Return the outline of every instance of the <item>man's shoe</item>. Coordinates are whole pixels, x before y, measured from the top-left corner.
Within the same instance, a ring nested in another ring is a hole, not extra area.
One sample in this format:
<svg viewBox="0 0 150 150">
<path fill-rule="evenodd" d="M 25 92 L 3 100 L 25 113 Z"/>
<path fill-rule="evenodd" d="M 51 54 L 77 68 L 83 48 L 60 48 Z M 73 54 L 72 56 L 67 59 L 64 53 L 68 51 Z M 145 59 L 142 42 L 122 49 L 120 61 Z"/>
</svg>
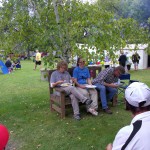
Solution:
<svg viewBox="0 0 150 150">
<path fill-rule="evenodd" d="M 94 109 L 90 108 L 86 111 L 89 112 L 93 115 L 96 116 L 98 115 L 98 112 Z"/>
<path fill-rule="evenodd" d="M 105 108 L 107 109 L 104 109 L 104 112 L 108 114 L 112 114 L 112 112 L 109 108 Z"/>
<path fill-rule="evenodd" d="M 88 99 L 85 101 L 86 105 L 90 105 L 93 101 L 90 99 Z"/>
<path fill-rule="evenodd" d="M 79 121 L 80 119 L 81 121 L 80 115 L 78 114 L 76 114 L 72 117 L 74 117 L 74 119 Z"/>
</svg>

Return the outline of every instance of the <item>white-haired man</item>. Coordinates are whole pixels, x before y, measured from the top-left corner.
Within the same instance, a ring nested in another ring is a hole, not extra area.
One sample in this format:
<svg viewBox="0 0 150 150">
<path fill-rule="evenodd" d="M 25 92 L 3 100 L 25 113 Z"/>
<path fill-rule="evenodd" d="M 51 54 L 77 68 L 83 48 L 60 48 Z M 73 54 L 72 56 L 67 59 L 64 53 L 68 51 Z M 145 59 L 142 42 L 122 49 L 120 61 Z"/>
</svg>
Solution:
<svg viewBox="0 0 150 150">
<path fill-rule="evenodd" d="M 150 148 L 150 129 L 149 131 L 150 123 L 150 89 L 146 84 L 139 82 L 135 82 L 131 84 L 130 84 L 126 90 L 125 91 L 126 104 L 130 111 L 132 112 L 133 118 L 130 125 L 126 126 L 119 130 L 119 131 L 117 134 L 113 143 L 113 146 L 112 144 L 108 144 L 108 147 L 107 145 L 106 150 L 149 150 Z"/>
</svg>

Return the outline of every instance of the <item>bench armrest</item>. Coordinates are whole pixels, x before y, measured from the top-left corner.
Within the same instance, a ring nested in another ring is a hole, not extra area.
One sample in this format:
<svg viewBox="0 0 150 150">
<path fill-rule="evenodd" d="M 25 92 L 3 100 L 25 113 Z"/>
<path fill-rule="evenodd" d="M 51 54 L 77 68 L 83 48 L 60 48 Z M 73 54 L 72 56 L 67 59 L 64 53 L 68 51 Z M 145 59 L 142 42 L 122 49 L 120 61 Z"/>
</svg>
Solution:
<svg viewBox="0 0 150 150">
<path fill-rule="evenodd" d="M 55 91 L 63 93 L 65 93 L 65 90 L 64 89 L 60 87 L 56 87 L 55 89 L 54 87 Z"/>
</svg>

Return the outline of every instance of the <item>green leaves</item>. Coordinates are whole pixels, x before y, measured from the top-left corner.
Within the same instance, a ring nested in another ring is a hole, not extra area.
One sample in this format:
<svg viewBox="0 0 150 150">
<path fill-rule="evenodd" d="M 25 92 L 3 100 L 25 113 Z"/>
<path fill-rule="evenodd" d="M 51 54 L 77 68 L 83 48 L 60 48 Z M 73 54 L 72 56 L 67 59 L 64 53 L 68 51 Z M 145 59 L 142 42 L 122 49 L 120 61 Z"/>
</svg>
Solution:
<svg viewBox="0 0 150 150">
<path fill-rule="evenodd" d="M 29 1 L 25 0 L 21 1 L 11 0 L 4 4 L 0 11 L 0 16 L 1 20 L 0 29 L 1 32 L 0 37 L 0 48 L 3 49 L 14 52 L 19 49 L 30 50 L 35 50 L 36 47 L 41 51 L 46 51 L 51 55 L 45 59 L 45 64 L 49 63 L 51 65 L 56 62 L 54 60 L 63 59 L 68 62 L 73 59 L 73 57 L 77 55 L 81 55 L 87 59 L 98 59 L 97 56 L 103 58 L 103 51 L 107 50 L 110 54 L 113 59 L 115 57 L 114 52 L 117 51 L 128 43 L 143 43 L 147 42 L 147 31 L 144 29 L 139 27 L 138 23 L 134 20 L 130 18 L 121 18 L 116 14 L 116 10 L 119 9 L 119 5 L 118 0 L 110 1 L 102 1 L 100 0 L 96 3 L 91 5 L 87 3 L 86 4 L 76 1 L 63 1 L 49 0 L 45 1 L 43 0 L 35 1 L 31 0 Z M 89 53 L 88 48 L 90 48 L 93 47 L 97 50 L 94 55 Z M 76 44 L 81 43 L 85 45 L 80 50 Z M 53 51 L 56 51 L 56 55 L 53 55 Z"/>
</svg>

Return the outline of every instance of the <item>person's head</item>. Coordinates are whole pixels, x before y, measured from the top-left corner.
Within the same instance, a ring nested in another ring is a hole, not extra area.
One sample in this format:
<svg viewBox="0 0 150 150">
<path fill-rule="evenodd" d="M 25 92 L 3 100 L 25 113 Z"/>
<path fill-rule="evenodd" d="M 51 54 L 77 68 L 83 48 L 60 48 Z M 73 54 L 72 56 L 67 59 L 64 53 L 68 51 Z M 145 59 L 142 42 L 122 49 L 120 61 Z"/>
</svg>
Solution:
<svg viewBox="0 0 150 150">
<path fill-rule="evenodd" d="M 81 68 L 85 66 L 85 61 L 82 57 L 78 57 L 77 62 L 77 66 L 81 67 Z"/>
<path fill-rule="evenodd" d="M 119 52 L 122 54 L 124 54 L 124 51 L 122 50 Z"/>
<path fill-rule="evenodd" d="M 121 75 L 125 73 L 125 68 L 122 66 L 119 66 L 115 67 L 114 71 L 114 75 L 115 77 L 119 77 Z"/>
<path fill-rule="evenodd" d="M 146 84 L 139 82 L 133 82 L 133 83 L 129 85 L 125 91 L 125 95 L 126 103 L 127 108 L 131 111 L 133 115 L 135 115 L 146 111 L 150 111 L 150 89 Z"/>
<path fill-rule="evenodd" d="M 68 69 L 68 65 L 67 62 L 63 61 L 59 61 L 61 62 L 58 62 L 57 66 L 57 70 L 60 70 L 58 71 L 63 72 L 67 70 Z"/>
<path fill-rule="evenodd" d="M 0 124 L 0 150 L 3 150 L 6 146 L 8 142 L 9 137 L 9 133 L 8 130 L 4 125 Z"/>
<path fill-rule="evenodd" d="M 40 51 L 37 49 L 36 52 L 37 53 Z"/>
<path fill-rule="evenodd" d="M 11 60 L 9 56 L 8 55 L 7 60 Z"/>
</svg>

